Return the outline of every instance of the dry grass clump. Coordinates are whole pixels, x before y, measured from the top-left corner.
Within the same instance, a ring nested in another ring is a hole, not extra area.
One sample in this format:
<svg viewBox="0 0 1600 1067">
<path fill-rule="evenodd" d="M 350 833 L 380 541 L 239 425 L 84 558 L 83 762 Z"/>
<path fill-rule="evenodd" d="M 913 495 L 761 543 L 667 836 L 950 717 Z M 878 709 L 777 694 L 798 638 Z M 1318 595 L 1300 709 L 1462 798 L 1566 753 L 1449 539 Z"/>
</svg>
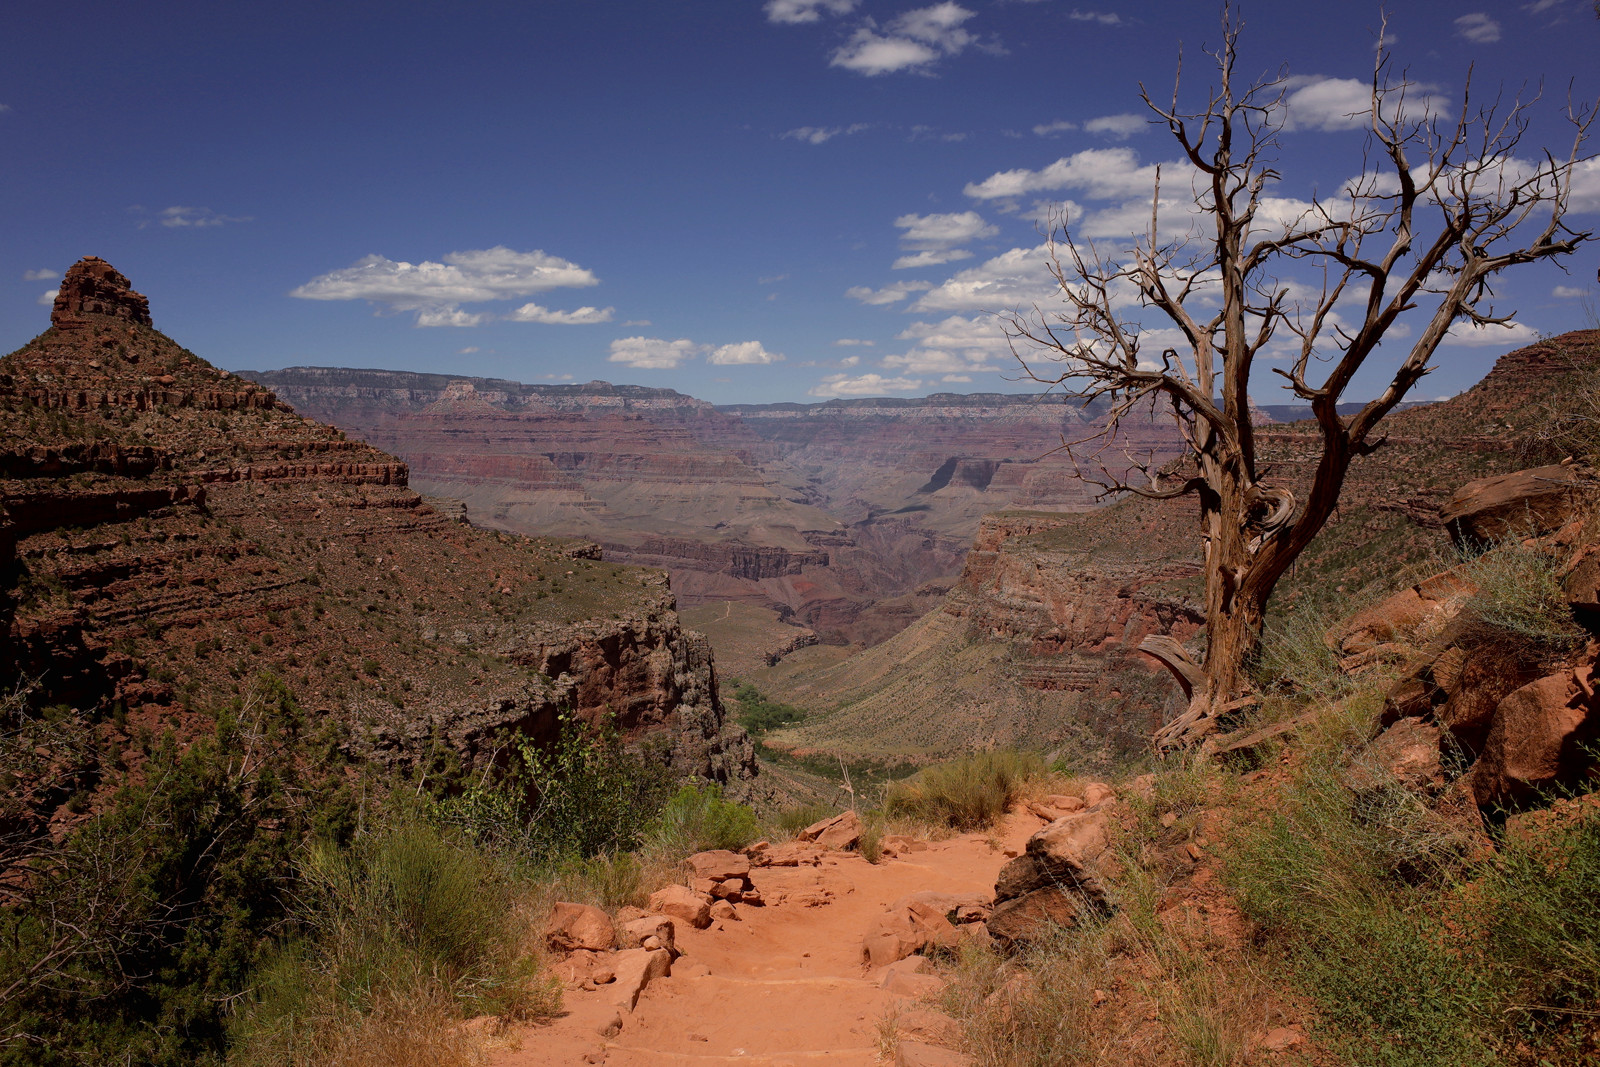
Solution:
<svg viewBox="0 0 1600 1067">
<path fill-rule="evenodd" d="M 1576 622 L 1560 584 L 1557 563 L 1547 554 L 1512 542 L 1493 547 L 1462 566 L 1462 574 L 1477 590 L 1464 602 L 1454 625 L 1456 643 L 1469 648 L 1492 646 L 1502 653 L 1510 652 L 1531 666 L 1563 659 L 1582 646 L 1588 635 Z"/>
<path fill-rule="evenodd" d="M 965 831 L 984 829 L 1002 817 L 1032 781 L 1043 777 L 1046 771 L 1044 760 L 1035 754 L 1003 749 L 979 753 L 920 771 L 908 778 L 891 784 L 885 792 L 885 812 L 890 816 L 904 816 L 947 825 Z"/>
</svg>

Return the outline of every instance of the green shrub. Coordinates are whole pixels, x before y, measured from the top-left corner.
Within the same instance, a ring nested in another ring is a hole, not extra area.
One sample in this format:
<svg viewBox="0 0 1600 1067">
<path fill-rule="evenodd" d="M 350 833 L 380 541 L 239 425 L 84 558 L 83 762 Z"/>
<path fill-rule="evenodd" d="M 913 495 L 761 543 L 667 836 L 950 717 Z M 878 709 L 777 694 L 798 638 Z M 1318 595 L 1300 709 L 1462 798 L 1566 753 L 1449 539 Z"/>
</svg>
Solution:
<svg viewBox="0 0 1600 1067">
<path fill-rule="evenodd" d="M 704 785 L 685 785 L 667 801 L 649 832 L 650 839 L 668 851 L 690 853 L 713 849 L 739 849 L 753 842 L 759 834 L 759 828 L 754 811 L 746 805 L 724 799 L 721 786 L 713 783 Z"/>
<path fill-rule="evenodd" d="M 1530 665 L 1562 659 L 1580 647 L 1588 636 L 1574 619 L 1558 579 L 1556 562 L 1549 555 L 1510 542 L 1493 548 L 1464 564 L 1463 576 L 1477 588 L 1463 605 L 1456 621 L 1457 642 L 1467 647 L 1495 645 L 1499 650 L 1513 652 Z"/>
<path fill-rule="evenodd" d="M 885 796 L 885 810 L 891 816 L 902 815 L 945 824 L 959 830 L 973 830 L 987 827 L 1003 815 L 1020 795 L 1026 782 L 1044 775 L 1044 761 L 1037 755 L 1010 750 L 996 750 L 977 754 L 922 770 L 909 778 L 890 785 Z"/>
<path fill-rule="evenodd" d="M 1265 627 L 1254 659 L 1253 673 L 1261 687 L 1325 697 L 1338 696 L 1349 687 L 1349 678 L 1340 667 L 1337 656 L 1324 637 L 1342 618 L 1344 613 L 1329 608 L 1309 605 L 1296 611 L 1271 618 Z"/>
<path fill-rule="evenodd" d="M 737 721 L 757 740 L 771 730 L 797 724 L 806 719 L 806 712 L 802 709 L 769 700 L 748 683 L 740 683 L 734 687 L 732 696 L 738 707 Z"/>
</svg>

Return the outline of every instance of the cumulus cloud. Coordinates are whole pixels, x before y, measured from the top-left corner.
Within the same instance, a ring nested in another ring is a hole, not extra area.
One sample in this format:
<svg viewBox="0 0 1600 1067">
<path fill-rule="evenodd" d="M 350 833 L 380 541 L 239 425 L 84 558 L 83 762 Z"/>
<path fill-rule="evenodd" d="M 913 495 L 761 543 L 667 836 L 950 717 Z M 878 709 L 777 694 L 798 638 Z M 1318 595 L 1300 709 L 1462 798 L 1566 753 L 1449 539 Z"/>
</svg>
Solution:
<svg viewBox="0 0 1600 1067">
<path fill-rule="evenodd" d="M 551 310 L 534 303 L 528 303 L 511 312 L 506 318 L 510 321 L 565 325 L 585 325 L 603 323 L 611 321 L 615 309 L 609 306 L 602 309 L 591 306 L 584 306 L 571 311 Z"/>
<path fill-rule="evenodd" d="M 39 269 L 35 270 L 28 270 L 23 273 L 22 278 L 26 281 L 45 281 L 58 279 L 62 276 L 58 271 L 47 269 Z"/>
<path fill-rule="evenodd" d="M 1019 169 L 998 172 L 979 182 L 969 183 L 964 189 L 965 195 L 975 199 L 988 200 L 1017 197 L 1036 192 L 1075 189 L 1095 199 L 1110 199 L 1148 193 L 1155 183 L 1156 165 L 1139 165 L 1137 154 L 1132 149 L 1119 147 L 1085 150 L 1060 159 L 1039 170 Z"/>
<path fill-rule="evenodd" d="M 781 24 L 800 24 L 818 22 L 824 13 L 838 16 L 847 14 L 856 6 L 856 0 L 768 0 L 764 8 L 769 21 Z"/>
<path fill-rule="evenodd" d="M 901 377 L 885 377 L 875 372 L 853 377 L 845 374 L 828 375 L 816 386 L 809 391 L 811 395 L 819 397 L 870 396 L 915 390 L 923 384 L 920 379 Z"/>
<path fill-rule="evenodd" d="M 755 365 L 770 364 L 784 360 L 784 354 L 770 352 L 757 340 L 723 345 L 712 351 L 708 357 L 707 362 L 716 365 Z"/>
<path fill-rule="evenodd" d="M 1470 42 L 1483 44 L 1496 43 L 1501 39 L 1501 24 L 1496 20 L 1483 12 L 1477 12 L 1464 15 L 1454 20 L 1457 34 Z"/>
<path fill-rule="evenodd" d="M 861 362 L 861 357 L 857 356 L 842 357 L 838 362 L 839 366 L 848 368 L 856 366 Z"/>
<path fill-rule="evenodd" d="M 707 347 L 685 339 L 669 340 L 637 336 L 612 340 L 608 361 L 626 364 L 634 369 L 675 369 L 683 362 L 704 352 Z"/>
<path fill-rule="evenodd" d="M 1121 25 L 1122 21 L 1120 15 L 1114 12 L 1104 12 L 1089 10 L 1075 9 L 1068 13 L 1068 18 L 1077 21 L 1094 22 L 1104 25 Z"/>
<path fill-rule="evenodd" d="M 953 311 L 996 310 L 1045 302 L 1057 298 L 1058 284 L 1050 273 L 1047 250 L 1043 245 L 1032 248 L 1013 248 L 978 265 L 961 271 L 927 292 L 910 307 L 914 311 Z"/>
<path fill-rule="evenodd" d="M 875 346 L 876 342 L 872 340 L 859 339 L 853 338 L 840 338 L 830 343 L 834 346 L 847 347 L 859 346 L 870 347 Z"/>
<path fill-rule="evenodd" d="M 1482 347 L 1522 345 L 1530 343 L 1538 338 L 1537 331 L 1523 323 L 1514 322 L 1508 325 L 1480 325 L 1466 321 L 1454 323 L 1441 343 L 1467 347 Z"/>
<path fill-rule="evenodd" d="M 890 22 L 881 35 L 873 23 L 861 27 L 832 56 L 830 64 L 870 76 L 926 67 L 942 57 L 957 55 L 976 41 L 975 37 L 961 26 L 975 13 L 950 0 L 932 6 L 909 11 Z"/>
<path fill-rule="evenodd" d="M 1052 137 L 1064 132 L 1076 130 L 1078 127 L 1076 123 L 1068 120 L 1058 120 L 1050 123 L 1037 125 L 1031 128 L 1034 134 L 1041 137 Z"/>
<path fill-rule="evenodd" d="M 56 288 L 43 292 L 37 299 L 36 303 L 41 306 L 52 307 L 58 292 Z"/>
<path fill-rule="evenodd" d="M 1086 132 L 1097 134 L 1119 140 L 1124 140 L 1136 134 L 1146 132 L 1149 127 L 1149 120 L 1144 116 L 1128 113 L 1121 113 L 1097 118 L 1087 121 L 1083 127 Z"/>
<path fill-rule="evenodd" d="M 1572 299 L 1584 297 L 1588 295 L 1587 290 L 1576 287 L 1561 285 L 1553 287 L 1552 296 L 1559 299 Z"/>
<path fill-rule="evenodd" d="M 963 249 L 950 249 L 941 251 L 929 250 L 899 257 L 893 263 L 891 269 L 910 269 L 934 266 L 971 258 L 972 253 Z"/>
<path fill-rule="evenodd" d="M 455 252 L 443 257 L 443 262 L 424 261 L 416 264 L 391 260 L 379 254 L 369 255 L 352 266 L 323 274 L 291 291 L 291 297 L 318 300 L 364 300 L 397 311 L 417 311 L 419 325 L 469 325 L 468 320 L 487 321 L 491 316 L 462 313 L 458 305 L 517 298 L 561 287 L 580 288 L 599 284 L 592 271 L 540 250 L 519 252 L 499 245 L 490 249 Z M 522 321 L 542 321 L 532 317 Z"/>
<path fill-rule="evenodd" d="M 481 350 L 478 346 L 467 346 L 458 350 L 458 354 L 465 355 L 475 354 Z"/>
<path fill-rule="evenodd" d="M 439 327 L 475 327 L 489 320 L 492 316 L 482 313 L 470 313 L 458 308 L 426 309 L 418 311 L 415 325 L 420 328 Z"/>
<path fill-rule="evenodd" d="M 865 286 L 858 286 L 848 289 L 845 295 L 866 305 L 879 306 L 895 303 L 905 299 L 912 293 L 927 290 L 933 288 L 933 283 L 924 281 L 908 281 L 894 283 L 881 289 L 875 290 Z"/>
<path fill-rule="evenodd" d="M 789 130 L 780 135 L 780 139 L 792 139 L 815 145 L 820 144 L 840 135 L 849 136 L 871 128 L 869 123 L 857 123 L 843 127 L 821 127 L 805 126 Z"/>
<path fill-rule="evenodd" d="M 988 223 L 974 210 L 956 213 L 938 213 L 925 215 L 907 214 L 894 219 L 894 226 L 902 230 L 901 240 L 904 247 L 915 250 L 949 248 L 974 240 L 995 236 L 999 232 L 997 227 Z"/>
<path fill-rule="evenodd" d="M 887 356 L 882 361 L 883 367 L 915 374 L 969 375 L 978 372 L 991 372 L 1001 369 L 999 363 L 1010 361 L 1010 346 L 1000 322 L 992 316 L 966 316 L 952 315 L 939 322 L 916 322 L 899 334 L 897 339 L 912 341 L 912 347 L 902 354 Z"/>
</svg>

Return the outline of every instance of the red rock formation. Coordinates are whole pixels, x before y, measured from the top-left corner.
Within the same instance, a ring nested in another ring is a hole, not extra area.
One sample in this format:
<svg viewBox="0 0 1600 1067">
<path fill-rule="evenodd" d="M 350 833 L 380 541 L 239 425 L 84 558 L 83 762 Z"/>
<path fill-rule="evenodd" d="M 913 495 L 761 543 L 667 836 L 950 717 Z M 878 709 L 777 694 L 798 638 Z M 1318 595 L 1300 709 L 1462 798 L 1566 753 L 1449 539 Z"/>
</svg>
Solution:
<svg viewBox="0 0 1600 1067">
<path fill-rule="evenodd" d="M 144 739 L 170 728 L 183 737 L 208 729 L 211 716 L 245 694 L 258 673 L 279 677 L 314 719 L 337 728 L 350 755 L 410 763 L 438 743 L 470 760 L 486 757 L 507 729 L 550 737 L 562 706 L 593 722 L 608 717 L 630 738 L 657 734 L 683 772 L 736 779 L 754 766 L 743 732 L 724 729 L 710 653 L 703 640 L 680 629 L 665 575 L 597 561 L 594 548 L 476 530 L 434 510 L 410 487 L 407 464 L 297 413 L 263 387 L 215 369 L 137 319 L 145 304 L 107 264 L 88 260 L 68 273 L 54 328 L 0 361 L 0 637 L 7 683 L 29 681 L 41 707 L 60 703 L 99 723 L 104 746 L 136 770 Z M 117 776 L 102 766 L 91 775 L 107 791 Z"/>
</svg>

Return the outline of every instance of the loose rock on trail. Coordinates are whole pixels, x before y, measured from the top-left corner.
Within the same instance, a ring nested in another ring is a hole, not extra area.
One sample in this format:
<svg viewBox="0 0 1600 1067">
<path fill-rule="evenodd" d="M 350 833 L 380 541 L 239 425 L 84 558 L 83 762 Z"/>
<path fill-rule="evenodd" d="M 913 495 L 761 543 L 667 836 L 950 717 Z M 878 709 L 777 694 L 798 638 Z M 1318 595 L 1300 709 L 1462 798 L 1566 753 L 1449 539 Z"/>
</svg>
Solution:
<svg viewBox="0 0 1600 1067">
<path fill-rule="evenodd" d="M 689 922 L 675 922 L 676 958 L 667 975 L 649 977 L 629 1010 L 635 979 L 666 950 L 634 949 L 627 976 L 615 955 L 595 964 L 615 972 L 610 983 L 568 983 L 563 1016 L 549 1024 L 521 1027 L 503 1036 L 489 1060 L 493 1067 L 531 1067 L 592 1063 L 623 1067 L 669 1064 L 743 1063 L 786 1067 L 816 1064 L 877 1065 L 884 1019 L 927 1011 L 919 999 L 938 989 L 941 982 L 914 958 L 872 967 L 863 954 L 863 938 L 896 902 L 923 892 L 990 899 L 1000 868 L 1021 851 L 1042 820 L 1019 808 L 992 835 L 964 834 L 872 864 L 855 852 L 825 851 L 808 855 L 795 866 L 754 865 L 747 876 L 763 903 L 732 903 L 731 915 L 698 930 Z M 903 1036 L 901 1060 L 918 1063 L 966 1063 L 966 1058 Z"/>
</svg>

